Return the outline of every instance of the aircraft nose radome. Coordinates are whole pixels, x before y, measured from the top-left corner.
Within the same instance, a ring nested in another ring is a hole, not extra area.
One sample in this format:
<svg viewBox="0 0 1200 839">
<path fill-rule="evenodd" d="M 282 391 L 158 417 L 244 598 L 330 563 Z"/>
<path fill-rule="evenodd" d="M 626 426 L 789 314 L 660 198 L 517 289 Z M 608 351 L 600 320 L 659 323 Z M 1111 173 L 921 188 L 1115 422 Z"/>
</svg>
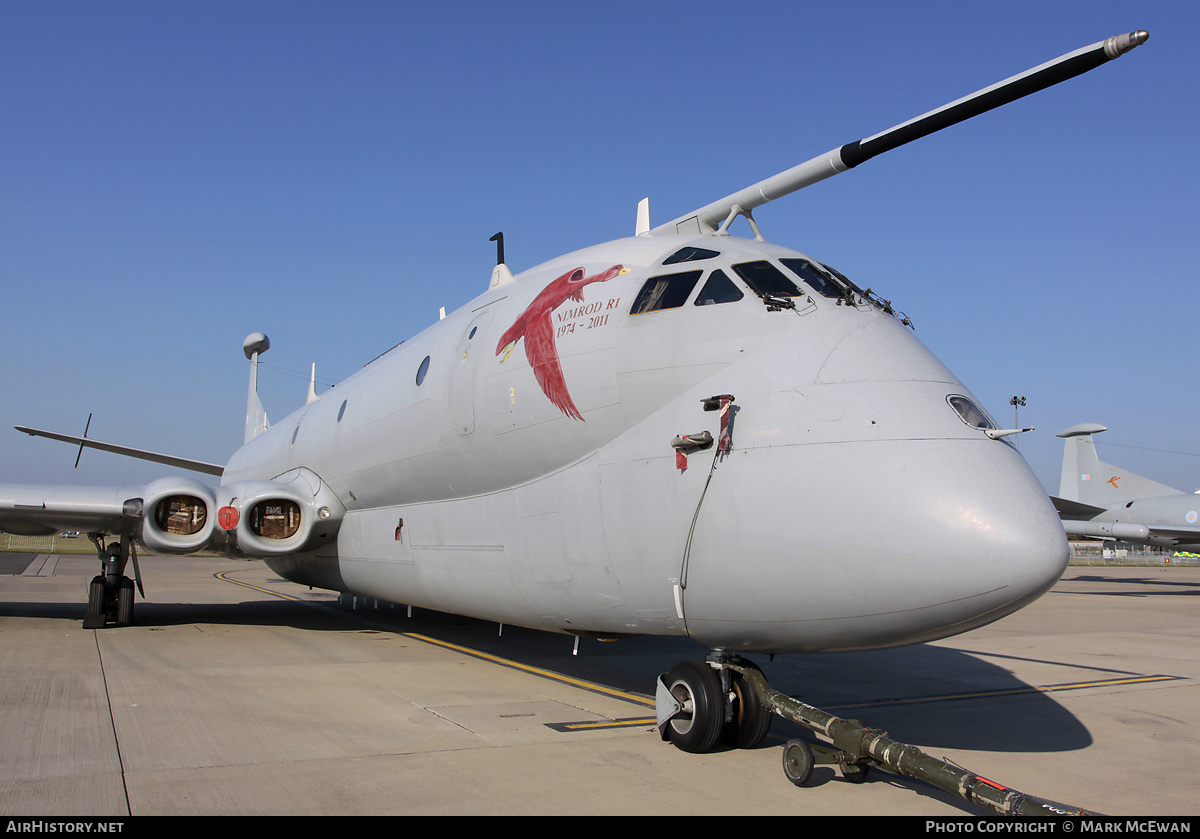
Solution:
<svg viewBox="0 0 1200 839">
<path fill-rule="evenodd" d="M 688 576 L 685 605 L 689 632 L 713 646 L 781 652 L 865 649 L 930 641 L 981 626 L 1031 603 L 1057 581 L 1066 565 L 1068 549 L 1063 529 L 1046 495 L 1022 459 L 1009 445 L 982 437 L 978 439 L 921 440 L 833 444 L 749 453 L 747 459 L 761 455 L 751 486 L 739 486 L 719 496 L 730 507 L 725 520 L 774 534 L 761 554 L 745 558 L 718 529 L 720 515 L 701 517 L 705 532 L 698 527 Z M 839 475 L 843 480 L 808 483 L 806 476 Z M 755 620 L 745 621 L 745 602 L 755 602 Z"/>
<path fill-rule="evenodd" d="M 945 593 L 956 593 L 980 607 L 991 605 L 982 612 L 973 605 L 968 611 L 980 613 L 966 615 L 964 629 L 982 625 L 1019 609 L 1042 595 L 1057 582 L 1066 567 L 1069 549 L 1062 526 L 1047 497 L 1035 481 L 1020 481 L 1002 476 L 960 497 L 944 499 L 941 506 L 946 520 L 955 522 L 962 534 L 955 540 L 961 553 L 961 562 L 944 585 Z"/>
</svg>

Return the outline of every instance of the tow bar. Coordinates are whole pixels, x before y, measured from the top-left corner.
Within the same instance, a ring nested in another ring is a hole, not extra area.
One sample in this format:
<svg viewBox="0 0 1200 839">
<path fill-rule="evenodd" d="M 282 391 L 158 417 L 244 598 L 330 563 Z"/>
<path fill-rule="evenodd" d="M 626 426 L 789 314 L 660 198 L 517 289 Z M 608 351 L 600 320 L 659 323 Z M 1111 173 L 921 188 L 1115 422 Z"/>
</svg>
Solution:
<svg viewBox="0 0 1200 839">
<path fill-rule="evenodd" d="M 799 787 L 808 782 L 815 764 L 835 764 L 847 780 L 859 783 L 865 780 L 872 765 L 877 765 L 896 773 L 921 780 L 1001 815 L 1038 816 L 1100 815 L 1089 811 L 1024 794 L 922 752 L 919 748 L 889 739 L 885 732 L 865 727 L 860 721 L 842 719 L 779 692 L 770 687 L 761 671 L 751 663 L 737 656 L 724 656 L 720 664 L 743 675 L 770 712 L 801 725 L 829 741 L 832 749 L 816 754 L 806 741 L 799 739 L 788 740 L 783 749 L 783 770 L 788 779 Z"/>
</svg>

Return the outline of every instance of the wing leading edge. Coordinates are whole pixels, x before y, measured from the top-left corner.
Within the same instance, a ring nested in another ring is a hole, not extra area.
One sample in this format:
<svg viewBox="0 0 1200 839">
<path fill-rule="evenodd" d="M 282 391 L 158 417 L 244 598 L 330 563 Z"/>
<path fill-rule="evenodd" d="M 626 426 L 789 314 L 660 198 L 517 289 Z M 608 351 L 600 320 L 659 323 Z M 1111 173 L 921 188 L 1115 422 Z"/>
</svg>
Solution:
<svg viewBox="0 0 1200 839">
<path fill-rule="evenodd" d="M 144 487 L 98 487 L 19 485 L 0 485 L 0 529 L 14 534 L 37 536 L 68 530 L 75 530 L 88 533 L 127 534 L 134 532 L 142 504 L 130 505 L 129 501 L 138 500 L 144 493 Z"/>
<path fill-rule="evenodd" d="M 19 426 L 15 426 L 16 430 L 34 436 L 38 436 L 117 454 L 159 463 L 178 468 L 219 476 L 225 471 L 223 465 L 114 444 L 77 436 Z"/>
</svg>

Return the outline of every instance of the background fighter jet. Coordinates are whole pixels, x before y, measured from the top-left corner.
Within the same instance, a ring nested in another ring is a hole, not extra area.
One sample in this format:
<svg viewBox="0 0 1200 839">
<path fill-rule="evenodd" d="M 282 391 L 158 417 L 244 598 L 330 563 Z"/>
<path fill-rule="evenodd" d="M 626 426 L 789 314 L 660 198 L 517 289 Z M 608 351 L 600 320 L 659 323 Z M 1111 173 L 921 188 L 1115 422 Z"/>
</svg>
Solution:
<svg viewBox="0 0 1200 839">
<path fill-rule="evenodd" d="M 1062 518 L 1067 534 L 1109 538 L 1192 551 L 1200 550 L 1200 495 L 1183 492 L 1099 460 L 1092 435 L 1108 430 L 1103 424 L 1083 423 L 1058 433 L 1065 441 L 1059 496 L 1052 499 Z"/>
</svg>

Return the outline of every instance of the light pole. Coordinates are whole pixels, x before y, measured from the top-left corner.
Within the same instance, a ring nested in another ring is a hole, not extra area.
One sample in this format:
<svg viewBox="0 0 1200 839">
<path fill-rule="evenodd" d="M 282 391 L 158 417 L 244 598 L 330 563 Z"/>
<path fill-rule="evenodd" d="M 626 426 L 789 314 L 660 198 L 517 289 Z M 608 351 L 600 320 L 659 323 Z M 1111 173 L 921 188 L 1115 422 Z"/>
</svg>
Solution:
<svg viewBox="0 0 1200 839">
<path fill-rule="evenodd" d="M 1025 396 L 1010 396 L 1010 403 L 1014 408 L 1014 428 L 1020 428 L 1019 420 L 1018 416 L 1019 412 L 1019 407 L 1027 405 Z M 1019 437 L 1017 433 L 1014 440 L 1014 446 L 1018 445 Z"/>
</svg>

